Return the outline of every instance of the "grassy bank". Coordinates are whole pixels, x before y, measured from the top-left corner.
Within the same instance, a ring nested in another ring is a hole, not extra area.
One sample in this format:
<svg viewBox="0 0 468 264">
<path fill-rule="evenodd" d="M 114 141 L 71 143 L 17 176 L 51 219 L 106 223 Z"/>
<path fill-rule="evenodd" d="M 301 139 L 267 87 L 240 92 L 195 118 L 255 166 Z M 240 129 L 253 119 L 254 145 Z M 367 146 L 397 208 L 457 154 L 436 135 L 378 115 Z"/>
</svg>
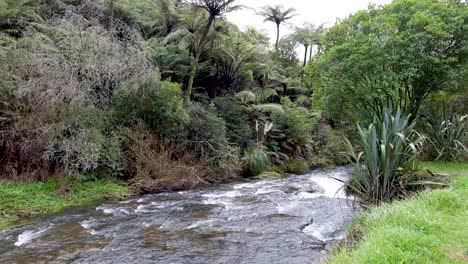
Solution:
<svg viewBox="0 0 468 264">
<path fill-rule="evenodd" d="M 131 192 L 126 188 L 121 186 L 114 181 L 105 179 L 100 179 L 92 181 L 79 182 L 64 184 L 56 180 L 50 180 L 46 182 L 30 182 L 14 183 L 6 181 L 0 181 L 0 229 L 13 225 L 20 220 L 39 215 L 56 212 L 68 207 L 75 206 L 84 205 L 103 198 L 128 195 Z"/>
<path fill-rule="evenodd" d="M 335 252 L 328 261 L 329 264 L 363 263 L 376 264 L 406 263 L 410 264 L 425 263 L 468 263 L 468 257 L 468 164 L 425 163 L 420 165 L 435 172 L 449 174 L 452 179 L 451 187 L 447 189 L 424 192 L 409 200 L 396 202 L 377 207 L 356 217 L 353 222 L 346 244 Z"/>
</svg>

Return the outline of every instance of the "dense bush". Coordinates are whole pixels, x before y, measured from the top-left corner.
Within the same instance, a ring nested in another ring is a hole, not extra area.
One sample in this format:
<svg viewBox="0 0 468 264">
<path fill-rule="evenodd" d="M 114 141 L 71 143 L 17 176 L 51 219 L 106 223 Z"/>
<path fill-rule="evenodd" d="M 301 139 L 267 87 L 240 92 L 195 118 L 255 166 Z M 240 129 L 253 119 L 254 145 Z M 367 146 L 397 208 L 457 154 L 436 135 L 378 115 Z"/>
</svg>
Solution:
<svg viewBox="0 0 468 264">
<path fill-rule="evenodd" d="M 310 144 L 312 140 L 312 134 L 314 127 L 318 122 L 318 118 L 311 113 L 305 108 L 294 103 L 288 97 L 282 97 L 282 106 L 285 113 L 283 114 L 274 114 L 273 117 L 274 129 L 270 137 L 272 141 L 278 142 L 277 146 L 284 152 L 293 155 L 306 157 L 310 152 Z"/>
<path fill-rule="evenodd" d="M 379 105 L 402 105 L 416 114 L 423 100 L 442 101 L 460 105 L 455 112 L 465 113 L 466 92 L 464 88 L 466 56 L 466 30 L 461 22 L 467 8 L 456 1 L 397 0 L 386 8 L 374 6 L 338 23 L 324 40 L 309 39 L 319 51 L 307 68 L 302 68 L 296 57 L 297 40 L 288 35 L 280 42 L 277 53 L 268 50 L 268 36 L 252 28 L 243 33 L 226 19 L 214 19 L 238 8 L 233 1 L 109 0 L 0 0 L 0 176 L 12 179 L 44 179 L 54 174 L 75 179 L 82 175 L 109 174 L 129 180 L 143 192 L 183 189 L 224 180 L 234 173 L 257 175 L 269 169 L 281 172 L 301 173 L 315 166 L 341 164 L 342 136 L 356 134 L 352 142 L 362 139 L 367 170 L 356 189 L 382 199 L 388 199 L 385 188 L 392 188 L 398 177 L 394 171 L 407 161 L 413 134 L 410 125 L 389 114 L 384 115 Z M 466 146 L 462 121 L 452 120 L 432 123 L 433 158 L 446 159 L 462 156 Z M 353 123 L 372 119 L 371 111 L 381 118 L 368 129 L 361 128 L 358 135 Z M 373 185 L 376 178 L 387 181 Z"/>
<path fill-rule="evenodd" d="M 111 33 L 102 27 L 91 22 L 78 15 L 70 15 L 64 18 L 52 20 L 49 24 L 41 26 L 39 30 L 30 29 L 18 43 L 7 50 L 4 59 L 10 62 L 6 65 L 3 65 L 10 74 L 4 82 L 12 82 L 15 86 L 14 93 L 19 97 L 25 98 L 36 104 L 58 105 L 63 104 L 74 106 L 106 106 L 113 103 L 114 93 L 120 83 L 125 82 L 128 89 L 137 90 L 144 81 L 151 67 L 148 59 L 148 55 L 144 50 L 136 35 L 133 41 L 121 41 L 113 37 Z"/>
<path fill-rule="evenodd" d="M 143 120 L 148 127 L 158 132 L 158 136 L 162 139 L 171 139 L 176 135 L 189 120 L 189 116 L 183 106 L 183 101 L 181 96 L 182 92 L 179 84 L 166 81 L 159 82 L 159 73 L 154 73 L 152 77 L 150 78 L 141 86 L 137 92 L 131 92 L 127 89 L 122 90 L 120 96 L 121 101 L 118 108 L 120 117 L 123 120 L 131 121 L 137 119 Z"/>
<path fill-rule="evenodd" d="M 371 5 L 368 10 L 362 10 L 342 21 L 330 29 L 322 41 L 324 53 L 315 60 L 316 66 L 312 68 L 316 90 L 321 96 L 320 101 L 324 108 L 331 113 L 336 122 L 347 121 L 346 116 L 370 120 L 374 114 L 382 116 L 381 110 L 390 103 L 411 114 L 413 119 L 417 118 L 419 109 L 430 95 L 438 91 L 445 91 L 457 86 L 466 87 L 467 40 L 468 28 L 464 26 L 468 11 L 468 6 L 462 1 L 404 0 L 396 0 L 385 6 Z"/>
<path fill-rule="evenodd" d="M 226 135 L 230 143 L 234 143 L 244 148 L 248 146 L 253 144 L 252 138 L 253 132 L 252 125 L 250 124 L 249 115 L 246 113 L 244 108 L 239 104 L 239 100 L 232 96 L 226 96 L 222 97 L 219 97 L 214 100 L 214 103 L 219 114 L 226 122 Z"/>
<path fill-rule="evenodd" d="M 185 130 L 187 136 L 181 141 L 185 142 L 184 148 L 194 151 L 199 159 L 203 161 L 204 164 L 219 168 L 227 174 L 233 172 L 238 162 L 238 149 L 232 146 L 228 141 L 226 135 L 226 130 L 225 121 L 217 115 L 212 107 L 204 107 L 200 104 L 192 103 L 188 109 L 190 120 Z"/>
</svg>

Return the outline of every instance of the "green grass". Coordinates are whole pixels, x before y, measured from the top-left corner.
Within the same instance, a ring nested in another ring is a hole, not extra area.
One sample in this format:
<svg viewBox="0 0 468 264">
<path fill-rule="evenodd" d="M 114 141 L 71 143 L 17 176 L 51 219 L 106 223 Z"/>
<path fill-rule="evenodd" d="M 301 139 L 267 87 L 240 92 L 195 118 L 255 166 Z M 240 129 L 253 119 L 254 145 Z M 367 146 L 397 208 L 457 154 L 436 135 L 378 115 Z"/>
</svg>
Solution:
<svg viewBox="0 0 468 264">
<path fill-rule="evenodd" d="M 412 199 L 381 205 L 359 215 L 354 219 L 345 244 L 334 252 L 328 261 L 329 264 L 359 264 L 363 263 L 376 264 L 401 264 L 406 263 L 410 264 L 427 263 L 468 263 L 468 163 L 460 164 L 431 162 L 420 164 L 420 168 L 427 168 L 437 173 L 448 173 L 452 179 L 451 188 L 422 192 Z"/>
<path fill-rule="evenodd" d="M 108 197 L 121 196 L 130 194 L 128 189 L 119 185 L 112 180 L 100 179 L 99 180 L 78 182 L 68 184 L 66 188 L 56 180 L 50 180 L 46 182 L 30 182 L 14 183 L 6 181 L 0 181 L 0 230 L 9 226 L 17 224 L 19 220 L 23 220 L 34 216 L 56 212 L 68 207 L 83 205 Z"/>
</svg>

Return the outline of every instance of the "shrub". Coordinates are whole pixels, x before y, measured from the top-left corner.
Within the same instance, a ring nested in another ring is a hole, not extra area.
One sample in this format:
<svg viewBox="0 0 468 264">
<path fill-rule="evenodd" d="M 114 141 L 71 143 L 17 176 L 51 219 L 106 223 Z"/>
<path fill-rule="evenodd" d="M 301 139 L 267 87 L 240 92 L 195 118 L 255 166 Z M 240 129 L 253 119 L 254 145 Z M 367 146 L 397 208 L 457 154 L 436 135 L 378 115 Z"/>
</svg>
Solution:
<svg viewBox="0 0 468 264">
<path fill-rule="evenodd" d="M 187 124 L 189 120 L 189 116 L 183 106 L 183 100 L 181 96 L 182 91 L 179 84 L 167 81 L 159 82 L 159 73 L 154 73 L 152 77 L 141 87 L 137 93 L 126 93 L 124 88 L 121 95 L 121 102 L 119 106 L 120 118 L 125 120 L 140 119 L 144 121 L 148 128 L 155 130 L 160 138 L 172 139 L 181 130 L 183 125 Z"/>
<path fill-rule="evenodd" d="M 392 109 L 387 108 L 383 110 L 383 119 L 381 120 L 376 116 L 373 123 L 366 129 L 358 125 L 360 140 L 360 146 L 363 151 L 358 154 L 355 153 L 353 147 L 348 140 L 349 150 L 348 157 L 351 162 L 355 162 L 359 170 L 360 180 L 353 181 L 347 186 L 370 202 L 389 201 L 396 195 L 398 186 L 400 181 L 398 170 L 416 157 L 425 138 L 414 130 L 415 123 L 410 123 L 410 116 L 403 113 L 398 109 L 394 114 Z M 364 159 L 364 166 L 359 165 L 362 156 Z"/>
<path fill-rule="evenodd" d="M 220 169 L 227 174 L 233 172 L 238 162 L 238 149 L 230 145 L 226 137 L 226 130 L 225 121 L 221 118 L 217 116 L 213 109 L 209 107 L 205 109 L 204 107 L 195 103 L 189 106 L 188 112 L 190 117 L 190 121 L 186 127 L 186 137 L 181 139 L 184 143 L 184 149 L 192 150 L 201 161 L 205 165 Z"/>
<path fill-rule="evenodd" d="M 426 125 L 426 133 L 430 140 L 431 144 L 426 145 L 427 154 L 434 160 L 451 161 L 459 161 L 465 157 L 468 153 L 468 149 L 466 145 L 468 141 L 468 115 L 461 116 L 457 114 L 450 115 L 445 113 L 439 116 L 435 115 L 428 117 Z"/>
<path fill-rule="evenodd" d="M 18 97 L 25 98 L 35 104 L 54 105 L 89 106 L 106 106 L 113 103 L 115 89 L 124 81 L 128 89 L 136 90 L 146 78 L 151 67 L 148 53 L 144 50 L 142 42 L 135 33 L 132 40 L 121 40 L 113 37 L 112 33 L 101 26 L 78 15 L 71 13 L 62 18 L 56 18 L 38 28 L 32 28 L 24 33 L 25 37 L 18 40 L 17 44 L 8 48 L 8 51 L 4 59 L 9 62 L 3 70 L 9 72 L 3 82 L 12 82 L 16 85 L 14 92 Z"/>
<path fill-rule="evenodd" d="M 126 143 L 129 147 L 126 152 L 128 170 L 133 172 L 133 178 L 130 183 L 132 187 L 141 193 L 152 193 L 166 191 L 173 191 L 196 187 L 202 184 L 216 183 L 222 181 L 224 174 L 216 174 L 208 167 L 203 165 L 192 150 L 187 149 L 179 142 L 174 142 L 170 144 L 159 140 L 151 130 L 147 130 L 143 125 L 137 125 L 132 128 L 131 133 L 127 134 Z M 185 151 L 180 152 L 181 148 Z"/>
<path fill-rule="evenodd" d="M 309 165 L 306 160 L 300 159 L 291 159 L 293 160 L 289 160 L 286 165 L 287 171 L 291 173 L 302 174 L 308 172 L 310 169 Z"/>
<path fill-rule="evenodd" d="M 54 112 L 53 118 L 40 130 L 46 142 L 45 149 L 43 153 L 43 157 L 52 168 L 61 168 L 66 175 L 76 175 L 86 172 L 93 172 L 99 168 L 108 170 L 113 173 L 119 170 L 122 157 L 120 149 L 120 144 L 115 132 L 111 132 L 114 124 L 114 112 L 109 110 L 104 110 L 93 108 L 84 108 L 77 110 L 73 110 L 65 108 L 56 108 Z"/>
<path fill-rule="evenodd" d="M 318 117 L 309 112 L 306 108 L 296 105 L 289 98 L 285 97 L 282 100 L 282 104 L 285 114 L 274 114 L 273 117 L 274 129 L 270 138 L 274 141 L 277 141 L 283 152 L 300 156 L 307 156 L 307 153 L 310 149 L 310 145 L 312 138 L 312 131 L 318 120 Z"/>
<path fill-rule="evenodd" d="M 214 103 L 217 109 L 220 116 L 225 120 L 226 124 L 226 135 L 230 143 L 234 143 L 244 148 L 251 144 L 253 133 L 252 127 L 249 122 L 249 117 L 240 104 L 239 100 L 234 97 L 230 96 L 226 96 L 222 97 L 219 97 L 214 100 Z"/>
</svg>

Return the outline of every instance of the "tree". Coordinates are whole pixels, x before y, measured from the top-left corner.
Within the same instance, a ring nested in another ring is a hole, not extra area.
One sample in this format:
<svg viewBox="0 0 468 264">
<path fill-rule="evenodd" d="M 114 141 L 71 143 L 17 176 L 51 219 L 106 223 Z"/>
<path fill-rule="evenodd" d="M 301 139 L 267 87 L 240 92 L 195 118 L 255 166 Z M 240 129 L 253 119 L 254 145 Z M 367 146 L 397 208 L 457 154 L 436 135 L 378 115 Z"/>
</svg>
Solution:
<svg viewBox="0 0 468 264">
<path fill-rule="evenodd" d="M 186 102 L 189 102 L 191 97 L 194 80 L 197 70 L 201 54 L 207 42 L 207 38 L 210 30 L 216 18 L 226 13 L 238 10 L 243 7 L 239 5 L 234 5 L 235 0 L 190 0 L 190 3 L 196 7 L 205 10 L 208 14 L 208 18 L 204 25 L 195 33 L 196 37 L 196 42 L 194 48 L 194 52 L 191 63 L 191 69 L 188 82 L 186 94 Z"/>
<path fill-rule="evenodd" d="M 308 49 L 311 44 L 311 40 L 312 36 L 311 32 L 305 28 L 296 27 L 294 32 L 292 36 L 294 39 L 296 41 L 302 45 L 303 45 L 305 49 L 305 53 L 304 57 L 303 66 L 304 68 L 306 66 L 307 60 Z"/>
<path fill-rule="evenodd" d="M 312 58 L 313 45 L 321 45 L 321 39 L 325 33 L 326 31 L 325 27 L 325 23 L 318 26 L 315 25 L 311 23 L 306 22 L 305 24 L 304 22 L 304 29 L 305 29 L 310 32 L 309 33 L 310 50 L 309 57 L 309 62 Z"/>
<path fill-rule="evenodd" d="M 290 8 L 285 10 L 281 5 L 272 6 L 268 5 L 268 6 L 263 7 L 261 11 L 257 13 L 259 14 L 258 15 L 262 16 L 266 19 L 263 21 L 267 22 L 267 21 L 275 23 L 277 26 L 277 34 L 275 47 L 277 53 L 278 52 L 279 46 L 279 42 L 280 38 L 279 37 L 280 25 L 290 19 L 296 15 L 295 12 L 296 11 L 294 8 Z"/>
<path fill-rule="evenodd" d="M 323 41 L 324 53 L 317 60 L 317 70 L 314 78 L 318 93 L 323 95 L 321 99 L 323 104 L 338 120 L 342 114 L 349 113 L 358 114 L 358 117 L 370 119 L 375 113 L 382 118 L 382 109 L 389 104 L 410 114 L 413 121 L 417 116 L 420 106 L 429 95 L 437 91 L 454 88 L 458 85 L 466 85 L 466 71 L 468 52 L 468 30 L 466 23 L 468 16 L 468 6 L 459 1 L 409 0 L 397 0 L 386 6 L 372 6 L 342 21 L 328 32 Z"/>
</svg>

